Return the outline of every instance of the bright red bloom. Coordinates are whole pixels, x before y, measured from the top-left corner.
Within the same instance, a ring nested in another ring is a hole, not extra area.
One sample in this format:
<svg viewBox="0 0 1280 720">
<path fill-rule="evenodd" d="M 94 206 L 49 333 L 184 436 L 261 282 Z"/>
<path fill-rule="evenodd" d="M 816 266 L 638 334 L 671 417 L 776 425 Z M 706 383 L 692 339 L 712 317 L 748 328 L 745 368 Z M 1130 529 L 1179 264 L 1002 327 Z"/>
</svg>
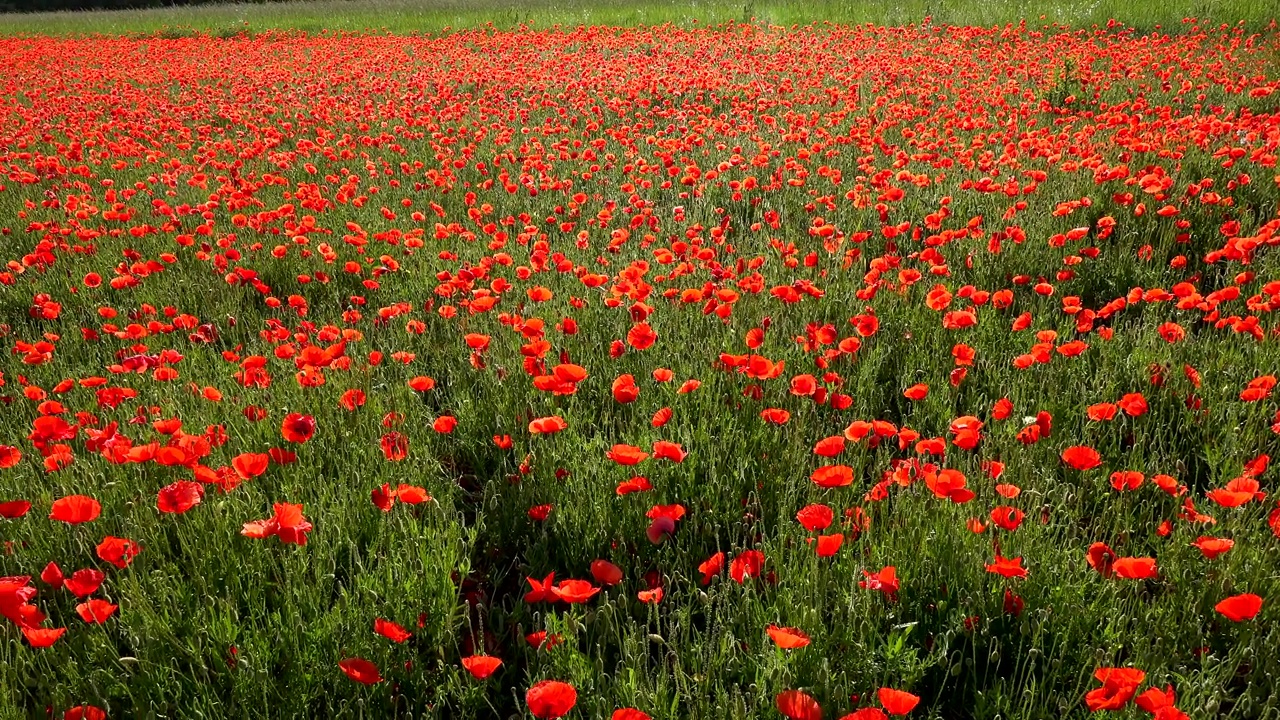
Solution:
<svg viewBox="0 0 1280 720">
<path fill-rule="evenodd" d="M 526 692 L 525 701 L 531 713 L 539 720 L 553 720 L 567 714 L 576 705 L 577 695 L 576 689 L 570 684 L 554 680 L 544 680 L 534 685 Z"/>
<path fill-rule="evenodd" d="M 111 536 L 107 536 L 96 546 L 96 553 L 100 559 L 122 569 L 128 566 L 141 551 L 140 545 L 128 539 Z"/>
<path fill-rule="evenodd" d="M 815 469 L 811 475 L 812 480 L 818 487 L 829 488 L 843 487 L 853 484 L 853 468 L 845 465 L 827 465 Z"/>
<path fill-rule="evenodd" d="M 649 454 L 637 447 L 623 444 L 615 444 L 612 448 L 606 455 L 609 459 L 620 465 L 627 466 L 635 465 L 649 457 Z"/>
<path fill-rule="evenodd" d="M 1252 619 L 1260 612 L 1263 604 L 1263 598 L 1253 594 L 1240 594 L 1226 598 L 1215 605 L 1215 610 L 1233 622 L 1240 622 Z"/>
<path fill-rule="evenodd" d="M 701 584 L 706 585 L 710 583 L 711 578 L 723 571 L 725 560 L 725 552 L 717 552 L 698 566 L 698 571 L 703 574 Z"/>
<path fill-rule="evenodd" d="M 314 434 L 316 427 L 315 419 L 311 416 L 298 413 L 289 413 L 282 422 L 281 430 L 283 438 L 288 442 L 298 444 L 306 443 Z"/>
<path fill-rule="evenodd" d="M 1234 547 L 1234 541 L 1223 538 L 1216 538 L 1201 536 L 1192 544 L 1199 549 L 1205 558 L 1210 559 L 1214 559 L 1230 550 Z"/>
<path fill-rule="evenodd" d="M 885 711 L 891 715 L 906 715 L 919 704 L 920 698 L 914 694 L 901 690 L 889 688 L 880 688 L 877 692 L 878 698 Z"/>
<path fill-rule="evenodd" d="M 290 544 L 305 545 L 307 540 L 307 533 L 312 530 L 312 524 L 303 517 L 303 504 L 274 503 L 273 507 L 275 515 L 271 518 L 245 523 L 242 530 L 242 535 L 256 539 L 261 539 L 276 535 L 282 543 Z"/>
<path fill-rule="evenodd" d="M 192 481 L 178 481 L 163 488 L 158 492 L 157 501 L 157 508 L 161 513 L 176 514 L 184 513 L 201 502 L 205 490 L 199 483 Z"/>
<path fill-rule="evenodd" d="M 821 504 L 812 504 L 801 509 L 796 515 L 797 521 L 808 531 L 815 532 L 824 530 L 832 524 L 834 517 L 834 512 L 829 506 Z"/>
<path fill-rule="evenodd" d="M 1135 694 L 1138 687 L 1145 678 L 1145 672 L 1134 668 L 1100 668 L 1093 673 L 1095 678 L 1103 683 L 1103 687 L 1095 689 L 1086 694 L 1085 701 L 1089 709 L 1094 712 L 1105 710 L 1118 710 L 1123 708 Z"/>
<path fill-rule="evenodd" d="M 1122 578 L 1140 580 L 1153 579 L 1158 576 L 1158 569 L 1154 558 L 1146 557 L 1122 557 L 1116 559 L 1112 564 L 1115 575 Z"/>
<path fill-rule="evenodd" d="M 397 643 L 403 643 L 411 637 L 411 633 L 397 623 L 381 618 L 376 618 L 374 622 L 374 632 Z"/>
<path fill-rule="evenodd" d="M 775 699 L 775 703 L 778 710 L 782 715 L 790 720 L 822 720 L 822 708 L 810 695 L 798 690 L 787 690 L 778 694 Z"/>
<path fill-rule="evenodd" d="M 97 598 L 86 601 L 76 606 L 76 612 L 86 623 L 97 624 L 102 623 L 113 615 L 118 606 Z"/>
<path fill-rule="evenodd" d="M 587 580 L 569 579 L 561 582 L 552 592 L 558 599 L 570 604 L 579 604 L 587 602 L 600 592 L 600 588 L 591 585 Z"/>
<path fill-rule="evenodd" d="M 568 428 L 567 422 L 561 416 L 550 416 L 533 419 L 529 424 L 528 429 L 530 434 L 538 435 L 539 434 L 548 435 L 557 433 Z"/>
<path fill-rule="evenodd" d="M 101 510 L 101 505 L 97 500 L 91 497 L 80 495 L 71 495 L 56 500 L 52 505 L 49 518 L 55 520 L 74 525 L 92 521 L 99 517 Z"/>
<path fill-rule="evenodd" d="M 1008 558 L 1001 557 L 997 552 L 994 563 L 986 565 L 986 569 L 988 573 L 998 574 L 1007 578 L 1024 578 L 1028 576 L 1028 571 L 1022 567 L 1022 557 Z"/>
<path fill-rule="evenodd" d="M 757 550 L 746 550 L 736 555 L 731 563 L 730 572 L 731 577 L 739 584 L 743 584 L 747 578 L 754 578 L 759 576 L 762 570 L 765 557 L 763 553 Z"/>
<path fill-rule="evenodd" d="M 891 600 L 895 600 L 900 587 L 900 582 L 896 574 L 896 568 L 892 566 L 887 566 L 873 574 L 866 570 L 862 570 L 865 579 L 859 581 L 859 587 L 866 589 L 881 591 Z"/>
<path fill-rule="evenodd" d="M 0 502 L 0 518 L 10 519 L 14 519 L 22 517 L 30 510 L 31 504 L 29 501 L 21 500 Z"/>
<path fill-rule="evenodd" d="M 78 598 L 86 597 L 97 591 L 105 579 L 105 574 L 99 570 L 88 568 L 78 570 L 62 581 L 62 585 Z"/>
<path fill-rule="evenodd" d="M 788 650 L 802 648 L 808 646 L 811 642 L 810 637 L 802 631 L 795 628 L 785 627 L 781 627 L 774 625 L 767 626 L 767 632 L 772 640 L 778 647 Z"/>
<path fill-rule="evenodd" d="M 379 671 L 375 664 L 365 659 L 356 657 L 345 659 L 339 662 L 340 669 L 351 679 L 366 685 L 371 685 L 383 681 Z"/>
<path fill-rule="evenodd" d="M 503 663 L 501 659 L 492 656 L 478 655 L 474 655 L 468 657 L 462 658 L 461 662 L 463 666 L 471 675 L 477 679 L 484 680 L 491 676 Z"/>
<path fill-rule="evenodd" d="M 24 636 L 32 648 L 46 648 L 51 646 L 65 634 L 67 628 L 44 628 L 22 627 L 21 630 Z"/>
<path fill-rule="evenodd" d="M 1072 446 L 1063 451 L 1061 457 L 1063 462 L 1075 469 L 1082 471 L 1098 467 L 1102 464 L 1100 455 L 1092 448 L 1085 446 Z"/>
<path fill-rule="evenodd" d="M 263 474 L 269 465 L 270 459 L 266 453 L 244 453 L 233 458 L 232 465 L 238 475 L 244 480 L 248 480 Z"/>
<path fill-rule="evenodd" d="M 619 567 L 608 561 L 599 558 L 591 563 L 590 569 L 594 579 L 602 585 L 606 585 L 611 586 L 619 584 L 623 578 L 623 572 Z"/>
</svg>

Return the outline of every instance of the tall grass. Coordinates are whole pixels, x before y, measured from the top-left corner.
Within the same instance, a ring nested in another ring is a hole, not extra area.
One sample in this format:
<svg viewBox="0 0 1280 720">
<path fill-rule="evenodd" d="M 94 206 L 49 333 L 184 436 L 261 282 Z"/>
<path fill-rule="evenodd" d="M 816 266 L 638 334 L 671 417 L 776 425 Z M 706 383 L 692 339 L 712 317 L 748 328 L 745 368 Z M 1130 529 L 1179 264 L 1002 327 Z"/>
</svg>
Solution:
<svg viewBox="0 0 1280 720">
<path fill-rule="evenodd" d="M 672 0 L 638 0 L 614 3 L 589 0 L 475 0 L 300 0 L 293 2 L 207 4 L 133 10 L 0 14 L 0 33 L 14 35 L 153 34 L 170 37 L 196 32 L 226 35 L 274 30 L 425 33 L 492 25 L 499 28 L 593 25 L 623 26 L 738 22 L 788 26 L 818 23 L 901 25 L 931 19 L 934 23 L 987 26 L 1025 21 L 1033 27 L 1059 24 L 1084 29 L 1116 20 L 1145 31 L 1181 32 L 1184 17 L 1231 24 L 1243 21 L 1254 30 L 1262 30 L 1280 15 L 1278 0 L 1171 0 L 1167 2 L 1128 2 L 1124 0 L 995 0 L 986 3 L 969 0 L 867 0 L 791 2 L 704 0 L 683 3 Z"/>
</svg>

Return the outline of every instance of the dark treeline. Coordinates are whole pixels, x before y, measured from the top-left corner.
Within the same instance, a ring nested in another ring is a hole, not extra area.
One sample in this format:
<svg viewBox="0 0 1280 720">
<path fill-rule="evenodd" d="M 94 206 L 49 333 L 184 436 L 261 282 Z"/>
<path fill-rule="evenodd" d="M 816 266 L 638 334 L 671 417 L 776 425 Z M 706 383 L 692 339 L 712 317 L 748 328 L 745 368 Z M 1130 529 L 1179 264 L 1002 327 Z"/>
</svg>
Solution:
<svg viewBox="0 0 1280 720">
<path fill-rule="evenodd" d="M 127 9 L 206 4 L 223 0 L 0 0 L 0 12 L 31 12 L 65 10 L 120 9 Z"/>
</svg>

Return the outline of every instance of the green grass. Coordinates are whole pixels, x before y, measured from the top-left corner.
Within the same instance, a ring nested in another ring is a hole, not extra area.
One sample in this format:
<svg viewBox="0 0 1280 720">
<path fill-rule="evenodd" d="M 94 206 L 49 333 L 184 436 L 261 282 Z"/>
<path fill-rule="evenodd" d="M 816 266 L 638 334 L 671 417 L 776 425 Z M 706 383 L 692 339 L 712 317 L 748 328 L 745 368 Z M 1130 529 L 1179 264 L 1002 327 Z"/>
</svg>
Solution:
<svg viewBox="0 0 1280 720">
<path fill-rule="evenodd" d="M 737 22 L 787 26 L 817 23 L 873 23 L 886 26 L 917 23 L 930 16 L 934 23 L 986 26 L 1027 21 L 1032 27 L 1058 23 L 1076 27 L 1104 26 L 1111 18 L 1144 30 L 1181 31 L 1183 17 L 1233 24 L 1241 20 L 1258 31 L 1280 15 L 1278 0 L 1171 0 L 1167 2 L 1133 2 L 1126 0 L 990 0 L 895 0 L 889 3 L 866 0 L 797 2 L 632 0 L 620 2 L 589 0 L 303 0 L 283 3 L 240 3 L 182 6 L 136 10 L 10 14 L 0 15 L 0 34 L 146 34 L 177 35 L 198 32 L 215 34 L 254 33 L 272 30 L 428 33 L 493 25 L 498 28 L 594 25 L 622 26 Z"/>
</svg>

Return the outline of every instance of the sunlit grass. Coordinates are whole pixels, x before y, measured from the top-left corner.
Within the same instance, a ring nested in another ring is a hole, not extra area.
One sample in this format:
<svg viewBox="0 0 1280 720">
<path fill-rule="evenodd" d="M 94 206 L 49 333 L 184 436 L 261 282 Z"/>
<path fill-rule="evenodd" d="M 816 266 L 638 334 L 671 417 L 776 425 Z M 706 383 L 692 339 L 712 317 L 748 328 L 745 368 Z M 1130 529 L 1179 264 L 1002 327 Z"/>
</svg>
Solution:
<svg viewBox="0 0 1280 720">
<path fill-rule="evenodd" d="M 995 0 L 986 3 L 969 0 L 898 0 L 894 2 L 817 0 L 805 3 L 709 0 L 678 2 L 671 0 L 641 0 L 613 3 L 584 0 L 302 0 L 282 3 L 226 3 L 127 10 L 0 14 L 0 34 L 145 34 L 176 35 L 199 32 L 223 35 L 271 30 L 428 33 L 490 25 L 500 28 L 599 25 L 717 24 L 727 22 L 790 26 L 814 23 L 873 23 L 888 26 L 922 22 L 928 16 L 934 23 L 987 26 L 1025 21 L 1032 27 L 1059 24 L 1085 28 L 1115 20 L 1144 30 L 1181 31 L 1184 17 L 1231 24 L 1243 21 L 1253 30 L 1263 31 L 1279 12 L 1274 0 L 1184 0 L 1145 3 L 1120 0 Z"/>
</svg>

